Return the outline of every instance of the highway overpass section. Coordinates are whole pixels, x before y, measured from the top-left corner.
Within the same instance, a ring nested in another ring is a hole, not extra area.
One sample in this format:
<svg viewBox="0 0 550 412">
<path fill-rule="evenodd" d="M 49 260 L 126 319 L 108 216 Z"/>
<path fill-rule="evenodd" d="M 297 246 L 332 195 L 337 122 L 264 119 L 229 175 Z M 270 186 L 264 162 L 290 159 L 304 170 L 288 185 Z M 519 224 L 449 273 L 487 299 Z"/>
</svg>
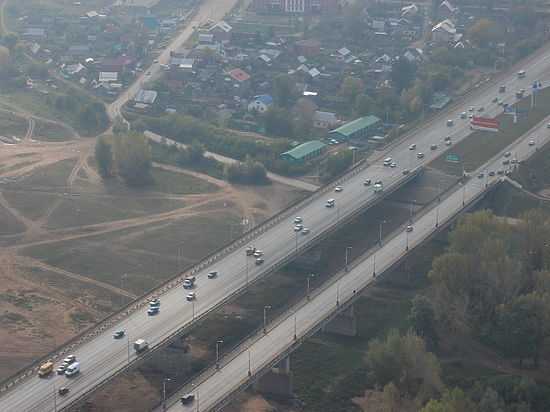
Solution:
<svg viewBox="0 0 550 412">
<path fill-rule="evenodd" d="M 544 84 L 550 80 L 550 46 L 531 57 L 523 67 L 527 72 L 527 78 L 518 80 L 515 73 L 511 73 L 473 95 L 468 100 L 452 108 L 388 150 L 383 156 L 392 158 L 396 168 L 382 166 L 379 161 L 371 165 L 362 165 L 331 186 L 320 189 L 304 200 L 279 214 L 216 254 L 207 258 L 187 271 L 197 274 L 197 301 L 187 302 L 181 284 L 182 276 L 168 283 L 158 293 L 162 303 L 160 314 L 147 317 L 144 299 L 137 301 L 124 316 L 118 315 L 121 320 L 103 324 L 61 351 L 53 360 L 58 364 L 62 357 L 70 353 L 77 354 L 82 371 L 71 379 L 61 375 L 52 375 L 50 379 L 39 379 L 33 371 L 0 387 L 0 410 L 43 411 L 66 407 L 82 401 L 107 384 L 117 375 L 132 367 L 148 355 L 137 356 L 129 345 L 136 339 L 143 338 L 150 343 L 150 353 L 165 346 L 183 332 L 191 327 L 194 321 L 218 308 L 261 276 L 284 264 L 301 250 L 315 243 L 329 232 L 380 198 L 371 187 L 362 186 L 365 179 L 382 180 L 386 191 L 404 182 L 411 175 L 403 176 L 403 169 L 409 169 L 413 173 L 446 150 L 443 139 L 450 134 L 455 142 L 469 134 L 469 120 L 459 120 L 460 113 L 467 110 L 467 106 L 485 106 L 485 115 L 495 115 L 501 107 L 489 102 L 497 95 L 499 85 L 505 85 L 508 91 L 499 97 L 511 104 L 516 89 L 523 88 L 527 90 L 534 80 Z M 264 252 L 265 264 L 255 265 L 251 258 L 244 255 L 244 248 L 252 244 Z M 293 231 L 293 218 L 299 215 L 304 219 L 304 223 L 311 231 L 307 236 Z M 71 393 L 63 397 L 55 397 L 55 388 L 69 384 Z M 126 329 L 127 339 L 113 340 L 113 333 L 119 329 Z M 327 209 L 324 202 L 329 198 L 335 198 L 335 206 Z M 212 270 L 218 271 L 219 277 L 207 280 L 207 273 Z M 454 118 L 454 127 L 446 127 L 446 118 Z M 335 193 L 332 188 L 337 185 L 343 185 L 343 192 Z M 413 155 L 420 150 L 426 155 L 422 160 Z M 414 142 L 417 147 L 414 152 L 407 149 Z M 437 150 L 429 150 L 432 144 L 437 144 Z M 34 371 L 40 365 L 33 365 Z"/>
<path fill-rule="evenodd" d="M 294 350 L 308 337 L 318 330 L 370 286 L 376 282 L 385 271 L 404 259 L 411 250 L 430 239 L 436 231 L 445 226 L 480 198 L 500 180 L 503 176 L 488 176 L 487 171 L 502 169 L 503 154 L 499 154 L 473 173 L 465 184 L 455 184 L 438 203 L 437 199 L 430 205 L 424 208 L 420 215 L 416 215 L 412 232 L 407 232 L 400 228 L 385 237 L 382 246 L 372 248 L 351 262 L 347 272 L 342 269 L 311 294 L 310 301 L 305 296 L 286 311 L 267 325 L 266 333 L 260 329 L 245 342 L 241 343 L 220 360 L 218 370 L 214 365 L 197 376 L 193 382 L 176 393 L 167 400 L 168 410 L 174 411 L 217 410 L 223 406 L 237 394 L 248 387 L 264 373 Z M 539 136 L 549 134 L 546 125 L 547 120 L 541 123 L 518 141 L 509 146 L 506 150 L 516 154 L 521 159 L 526 159 L 538 149 L 527 143 Z M 195 401 L 186 405 L 180 404 L 180 397 L 188 393 L 195 395 Z M 550 138 L 546 137 L 540 146 L 547 143 Z M 154 410 L 159 412 L 163 409 L 159 407 Z M 483 171 L 484 177 L 477 177 Z"/>
</svg>

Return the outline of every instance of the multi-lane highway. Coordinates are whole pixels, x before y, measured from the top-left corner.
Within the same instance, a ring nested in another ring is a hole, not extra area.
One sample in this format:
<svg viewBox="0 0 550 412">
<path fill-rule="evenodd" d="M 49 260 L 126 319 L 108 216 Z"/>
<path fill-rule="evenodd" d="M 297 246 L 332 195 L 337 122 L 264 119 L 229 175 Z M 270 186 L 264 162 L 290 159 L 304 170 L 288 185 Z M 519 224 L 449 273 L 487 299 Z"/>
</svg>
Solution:
<svg viewBox="0 0 550 412">
<path fill-rule="evenodd" d="M 550 48 L 532 58 L 524 67 L 527 71 L 527 78 L 518 80 L 513 72 L 497 84 L 482 90 L 462 105 L 453 109 L 442 119 L 435 121 L 387 151 L 386 157 L 392 157 L 396 168 L 384 167 L 378 162 L 349 177 L 346 181 L 338 182 L 345 189 L 337 194 L 330 188 L 325 188 L 315 193 L 289 214 L 279 217 L 253 237 L 250 243 L 263 250 L 265 263 L 256 266 L 253 258 L 244 256 L 244 246 L 231 249 L 213 263 L 205 266 L 197 276 L 196 302 L 185 301 L 185 292 L 180 283 L 162 294 L 160 313 L 154 316 L 147 316 L 145 307 L 130 313 L 115 325 L 101 329 L 91 337 L 71 350 L 76 354 L 81 365 L 81 372 L 71 378 L 54 374 L 43 380 L 33 375 L 23 379 L 0 393 L 0 410 L 44 411 L 67 406 L 75 399 L 114 374 L 137 357 L 131 346 L 134 340 L 141 338 L 148 340 L 152 350 L 179 329 L 193 322 L 193 318 L 205 313 L 261 275 L 283 262 L 299 248 L 337 226 L 346 218 L 377 198 L 372 188 L 363 186 L 363 181 L 368 178 L 373 180 L 380 179 L 386 189 L 404 179 L 403 169 L 415 170 L 430 161 L 448 147 L 444 145 L 444 137 L 450 134 L 455 142 L 464 137 L 469 131 L 469 120 L 459 120 L 459 114 L 471 106 L 484 106 L 486 116 L 493 115 L 502 109 L 490 100 L 497 95 L 506 102 L 512 103 L 516 89 L 523 88 L 528 90 L 531 83 L 535 80 L 544 84 L 550 80 Z M 293 217 L 300 215 L 311 232 L 305 236 L 293 231 Z M 62 397 L 56 396 L 56 388 L 65 385 L 70 386 L 70 393 Z M 116 329 L 126 329 L 126 339 L 114 340 L 112 335 Z M 327 198 L 335 198 L 335 206 L 331 208 L 324 207 Z M 206 274 L 214 269 L 220 274 L 214 279 L 208 279 Z M 507 92 L 499 95 L 497 91 L 500 84 L 507 86 Z M 454 124 L 452 128 L 446 126 L 446 118 L 454 118 Z M 421 150 L 426 156 L 419 160 L 413 155 Z M 412 142 L 418 147 L 414 152 L 407 149 Z M 429 150 L 432 144 L 438 144 L 437 150 Z M 422 232 L 416 228 L 413 237 Z M 56 367 L 61 359 L 54 359 Z"/>
<path fill-rule="evenodd" d="M 437 226 L 442 226 L 463 210 L 463 201 L 468 208 L 468 204 L 480 196 L 502 177 L 497 175 L 478 178 L 477 173 L 486 171 L 502 169 L 505 158 L 501 152 L 473 173 L 473 177 L 463 185 L 456 185 L 438 204 L 437 200 L 419 216 L 415 216 L 414 230 L 409 233 L 399 229 L 387 236 L 382 246 L 367 251 L 350 265 L 348 271 L 336 274 L 327 287 L 312 294 L 310 300 L 302 299 L 286 312 L 271 322 L 265 334 L 261 331 L 251 337 L 239 348 L 220 361 L 220 369 L 210 368 L 196 378 L 195 382 L 179 391 L 168 399 L 169 410 L 197 411 L 197 402 L 200 402 L 200 410 L 207 411 L 220 406 L 225 398 L 237 390 L 245 389 L 256 377 L 256 373 L 262 370 L 281 354 L 287 354 L 296 347 L 311 330 L 316 328 L 338 308 L 337 303 L 342 304 L 376 280 L 375 271 L 378 276 L 413 249 L 431 236 Z M 535 152 L 537 146 L 527 143 L 538 138 L 541 145 L 547 143 L 549 134 L 544 120 L 520 140 L 505 149 L 515 154 L 521 159 L 525 159 Z M 179 400 L 186 392 L 195 395 L 195 401 L 185 405 L 180 404 Z"/>
</svg>

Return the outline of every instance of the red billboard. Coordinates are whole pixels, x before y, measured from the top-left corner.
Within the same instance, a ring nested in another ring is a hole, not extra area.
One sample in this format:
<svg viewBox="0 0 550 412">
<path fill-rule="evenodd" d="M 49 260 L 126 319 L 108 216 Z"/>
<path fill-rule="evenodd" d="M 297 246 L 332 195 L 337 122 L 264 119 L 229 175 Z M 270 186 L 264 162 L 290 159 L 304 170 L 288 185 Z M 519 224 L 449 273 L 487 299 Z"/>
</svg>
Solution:
<svg viewBox="0 0 550 412">
<path fill-rule="evenodd" d="M 474 117 L 472 120 L 470 128 L 473 129 L 480 130 L 484 130 L 488 131 L 497 132 L 499 131 L 499 122 L 498 120 L 479 117 Z"/>
</svg>

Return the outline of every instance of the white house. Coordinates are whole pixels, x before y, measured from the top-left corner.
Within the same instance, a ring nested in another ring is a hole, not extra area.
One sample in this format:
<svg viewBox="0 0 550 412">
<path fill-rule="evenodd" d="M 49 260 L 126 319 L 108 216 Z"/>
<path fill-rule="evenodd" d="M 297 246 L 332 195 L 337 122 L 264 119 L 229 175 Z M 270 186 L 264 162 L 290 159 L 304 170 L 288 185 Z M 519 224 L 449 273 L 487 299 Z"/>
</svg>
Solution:
<svg viewBox="0 0 550 412">
<path fill-rule="evenodd" d="M 432 35 L 432 41 L 439 43 L 453 42 L 457 40 L 457 31 L 455 26 L 450 20 L 446 19 L 439 23 L 434 26 L 431 31 Z"/>
</svg>

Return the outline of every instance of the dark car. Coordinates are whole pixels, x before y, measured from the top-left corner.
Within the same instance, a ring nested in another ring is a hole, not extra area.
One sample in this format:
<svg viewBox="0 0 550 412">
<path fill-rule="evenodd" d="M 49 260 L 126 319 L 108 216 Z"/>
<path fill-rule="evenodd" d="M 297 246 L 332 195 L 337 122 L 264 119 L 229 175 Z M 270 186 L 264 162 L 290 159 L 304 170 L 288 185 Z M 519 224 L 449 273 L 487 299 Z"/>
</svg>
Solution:
<svg viewBox="0 0 550 412">
<path fill-rule="evenodd" d="M 432 150 L 436 150 L 437 149 L 437 145 L 434 144 L 430 146 L 431 151 Z"/>
<path fill-rule="evenodd" d="M 181 399 L 181 403 L 184 404 L 188 404 L 194 401 L 194 394 L 185 394 Z"/>
<path fill-rule="evenodd" d="M 212 279 L 216 277 L 217 275 L 217 271 L 212 271 L 208 273 L 208 278 Z"/>
<path fill-rule="evenodd" d="M 122 338 L 125 334 L 125 331 L 123 330 L 118 330 L 120 331 L 116 331 L 113 336 L 115 338 L 113 339 L 118 339 Z"/>
<path fill-rule="evenodd" d="M 58 389 L 59 396 L 60 395 L 64 395 L 68 393 L 69 392 L 69 388 L 67 387 L 62 387 Z"/>
<path fill-rule="evenodd" d="M 371 185 L 371 179 L 366 179 L 368 180 L 365 180 L 363 184 L 365 185 L 363 186 L 367 186 Z"/>
</svg>

